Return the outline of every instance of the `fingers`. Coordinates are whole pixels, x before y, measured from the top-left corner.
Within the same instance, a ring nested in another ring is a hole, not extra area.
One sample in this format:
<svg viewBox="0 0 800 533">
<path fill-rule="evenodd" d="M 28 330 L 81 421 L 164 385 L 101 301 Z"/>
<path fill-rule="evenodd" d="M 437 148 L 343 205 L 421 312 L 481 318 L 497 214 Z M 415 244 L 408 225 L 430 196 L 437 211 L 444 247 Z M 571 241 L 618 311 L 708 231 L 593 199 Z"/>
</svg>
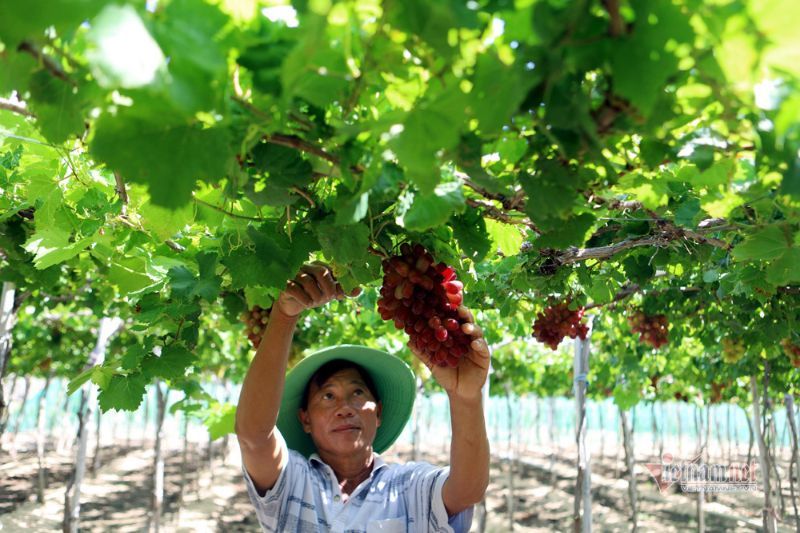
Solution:
<svg viewBox="0 0 800 533">
<path fill-rule="evenodd" d="M 295 277 L 295 281 L 302 285 L 305 292 L 316 302 L 322 302 L 325 298 L 325 293 L 320 283 L 314 275 L 303 267 L 300 273 Z"/>
<path fill-rule="evenodd" d="M 413 346 L 411 342 L 407 342 L 407 346 L 416 357 L 430 370 L 432 365 L 429 355 L 423 351 L 420 351 Z"/>
<path fill-rule="evenodd" d="M 474 339 L 470 344 L 470 347 L 473 353 L 484 359 L 488 359 L 490 357 L 490 353 L 488 345 L 483 337 Z"/>
<path fill-rule="evenodd" d="M 462 331 L 467 335 L 478 338 L 483 337 L 483 333 L 480 327 L 473 323 L 469 323 L 462 324 Z"/>
<path fill-rule="evenodd" d="M 457 310 L 459 317 L 463 320 L 470 323 L 474 322 L 474 318 L 470 310 L 466 306 L 460 305 Z"/>
</svg>

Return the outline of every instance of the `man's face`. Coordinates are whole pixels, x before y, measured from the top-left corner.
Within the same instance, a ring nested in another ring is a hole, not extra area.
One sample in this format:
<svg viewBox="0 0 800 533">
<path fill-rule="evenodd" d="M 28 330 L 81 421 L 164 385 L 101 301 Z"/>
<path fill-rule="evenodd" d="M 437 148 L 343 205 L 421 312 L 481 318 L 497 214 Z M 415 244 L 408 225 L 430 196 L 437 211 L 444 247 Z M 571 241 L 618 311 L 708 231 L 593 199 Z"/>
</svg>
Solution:
<svg viewBox="0 0 800 533">
<path fill-rule="evenodd" d="M 334 373 L 319 387 L 312 382 L 309 389 L 307 410 L 300 409 L 298 415 L 305 431 L 310 434 L 320 454 L 339 455 L 348 455 L 364 450 L 370 451 L 380 422 L 381 406 L 369 390 L 359 372 L 353 368 L 347 368 Z"/>
</svg>

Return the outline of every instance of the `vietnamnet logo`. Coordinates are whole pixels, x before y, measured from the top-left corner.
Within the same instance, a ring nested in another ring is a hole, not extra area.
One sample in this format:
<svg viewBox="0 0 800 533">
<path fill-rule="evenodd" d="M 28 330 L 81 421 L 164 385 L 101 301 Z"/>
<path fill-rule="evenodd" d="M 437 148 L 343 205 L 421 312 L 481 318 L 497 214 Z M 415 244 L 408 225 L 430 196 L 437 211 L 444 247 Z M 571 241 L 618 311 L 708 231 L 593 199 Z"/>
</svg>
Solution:
<svg viewBox="0 0 800 533">
<path fill-rule="evenodd" d="M 755 491 L 759 490 L 757 479 L 758 463 L 705 464 L 701 460 L 701 454 L 688 461 L 676 461 L 672 453 L 663 453 L 661 463 L 645 463 L 646 467 L 658 486 L 660 493 L 665 494 L 673 485 L 678 484 L 682 492 L 722 492 Z"/>
</svg>

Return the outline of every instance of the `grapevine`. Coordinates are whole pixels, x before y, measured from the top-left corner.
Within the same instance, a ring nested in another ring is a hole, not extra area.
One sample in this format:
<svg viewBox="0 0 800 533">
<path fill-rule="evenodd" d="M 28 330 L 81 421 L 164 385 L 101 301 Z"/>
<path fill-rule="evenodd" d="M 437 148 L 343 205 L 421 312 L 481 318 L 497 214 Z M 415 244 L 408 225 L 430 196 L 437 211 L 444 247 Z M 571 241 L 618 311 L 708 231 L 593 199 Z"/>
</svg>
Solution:
<svg viewBox="0 0 800 533">
<path fill-rule="evenodd" d="M 400 249 L 400 254 L 383 261 L 383 284 L 380 290 L 381 297 L 378 301 L 378 310 L 383 320 L 393 321 L 396 328 L 404 330 L 409 336 L 411 347 L 428 355 L 432 363 L 441 366 L 457 366 L 460 359 L 468 353 L 470 340 L 460 327 L 465 323 L 457 311 L 463 300 L 463 283 L 457 280 L 455 270 L 442 262 L 436 264 L 432 255 L 420 244 L 404 243 Z"/>
<path fill-rule="evenodd" d="M 544 311 L 538 314 L 533 325 L 533 337 L 540 342 L 545 344 L 555 351 L 564 337 L 585 339 L 589 328 L 581 322 L 584 311 L 583 307 L 573 310 L 569 308 L 569 302 L 563 302 L 556 305 L 547 307 Z"/>
</svg>

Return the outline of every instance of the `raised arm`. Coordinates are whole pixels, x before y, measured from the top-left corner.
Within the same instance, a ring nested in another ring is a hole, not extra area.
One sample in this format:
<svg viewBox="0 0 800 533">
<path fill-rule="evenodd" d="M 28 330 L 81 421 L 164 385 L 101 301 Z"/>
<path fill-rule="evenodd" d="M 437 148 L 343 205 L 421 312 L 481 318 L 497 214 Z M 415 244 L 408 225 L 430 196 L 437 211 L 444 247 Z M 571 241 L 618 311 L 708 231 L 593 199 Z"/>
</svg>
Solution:
<svg viewBox="0 0 800 533">
<path fill-rule="evenodd" d="M 236 433 L 242 453 L 244 465 L 259 492 L 263 492 L 273 487 L 287 458 L 287 449 L 276 426 L 284 384 L 288 358 L 295 328 L 300 315 L 304 310 L 323 305 L 331 300 L 343 297 L 342 288 L 335 280 L 329 267 L 316 263 L 304 266 L 295 278 L 287 282 L 287 286 L 273 306 L 265 332 L 243 382 L 236 413 Z"/>
<path fill-rule="evenodd" d="M 464 307 L 459 307 L 459 315 L 469 322 L 462 326 L 464 333 L 473 337 L 468 354 L 460 360 L 456 368 L 433 366 L 424 353 L 413 351 L 428 367 L 437 381 L 446 391 L 449 399 L 452 431 L 450 458 L 450 474 L 444 485 L 442 494 L 445 507 L 450 517 L 481 501 L 488 485 L 490 454 L 483 407 L 481 389 L 487 378 L 490 360 L 489 350 L 481 330 L 474 322 L 471 313 Z"/>
</svg>

